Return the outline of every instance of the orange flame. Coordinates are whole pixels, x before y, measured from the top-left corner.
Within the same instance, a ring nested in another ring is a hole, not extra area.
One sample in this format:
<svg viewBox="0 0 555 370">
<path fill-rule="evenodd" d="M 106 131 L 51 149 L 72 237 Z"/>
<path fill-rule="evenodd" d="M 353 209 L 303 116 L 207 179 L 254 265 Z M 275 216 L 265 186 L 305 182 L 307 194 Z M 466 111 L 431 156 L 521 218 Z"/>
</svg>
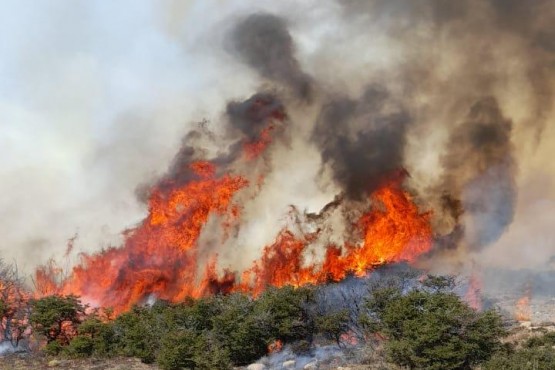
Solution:
<svg viewBox="0 0 555 370">
<path fill-rule="evenodd" d="M 128 309 L 134 304 L 140 302 L 146 295 L 153 294 L 160 298 L 174 301 L 181 300 L 188 296 L 198 297 L 203 293 L 197 284 L 197 251 L 195 244 L 203 227 L 211 214 L 224 214 L 233 208 L 232 197 L 238 190 L 248 185 L 248 181 L 239 176 L 224 175 L 220 178 L 214 177 L 213 165 L 209 163 L 194 163 L 190 166 L 199 178 L 182 187 L 172 188 L 169 192 L 154 188 L 149 203 L 149 215 L 140 226 L 127 232 L 124 245 L 120 248 L 111 248 L 95 255 L 83 255 L 81 264 L 74 268 L 71 276 L 56 289 L 57 284 L 45 268 L 37 270 L 35 278 L 38 286 L 45 287 L 41 293 L 46 294 L 58 293 L 80 295 L 89 303 L 114 308 L 117 313 Z"/>
<path fill-rule="evenodd" d="M 465 295 L 465 300 L 471 308 L 479 312 L 482 308 L 482 297 L 481 299 L 482 282 L 480 277 L 478 273 L 474 271 L 469 279 L 469 283 L 467 291 Z"/>
<path fill-rule="evenodd" d="M 0 301 L 2 308 L 0 311 L 0 342 L 11 340 L 12 344 L 16 343 L 25 336 L 29 334 L 28 312 L 29 301 L 32 295 L 23 288 L 19 281 L 15 281 L 10 279 L 0 280 Z"/>
<path fill-rule="evenodd" d="M 274 341 L 268 345 L 268 353 L 275 353 L 281 351 L 283 347 L 283 343 L 280 339 Z"/>
<path fill-rule="evenodd" d="M 242 284 L 237 289 L 258 294 L 269 286 L 273 286 L 317 284 L 332 280 L 339 281 L 351 273 L 362 277 L 370 269 L 381 264 L 404 261 L 412 262 L 420 255 L 430 250 L 432 235 L 429 213 L 420 213 L 408 194 L 401 189 L 401 178 L 396 178 L 378 189 L 371 197 L 371 202 L 384 206 L 379 210 L 373 209 L 362 215 L 356 225 L 364 236 L 360 246 L 348 245 L 343 249 L 333 245 L 328 246 L 323 264 L 306 264 L 304 259 L 307 248 L 315 235 L 310 235 L 299 238 L 287 229 L 282 230 L 272 245 L 265 247 L 262 258 L 255 262 L 252 268 L 243 273 Z"/>
<path fill-rule="evenodd" d="M 273 124 L 271 124 L 264 129 L 263 129 L 260 135 L 259 139 L 254 141 L 245 143 L 243 149 L 244 149 L 244 153 L 247 159 L 250 160 L 257 158 L 266 148 L 271 142 L 272 137 L 271 136 L 272 131 L 274 131 L 275 127 Z"/>
<path fill-rule="evenodd" d="M 524 295 L 517 300 L 515 310 L 515 319 L 520 322 L 525 321 L 530 321 L 532 316 L 531 309 L 530 305 L 532 292 L 531 288 L 528 284 L 525 289 Z"/>
<path fill-rule="evenodd" d="M 199 237 L 210 217 L 218 216 L 226 239 L 228 230 L 241 215 L 241 206 L 233 199 L 237 193 L 251 184 L 257 187 L 263 186 L 263 175 L 255 173 L 254 182 L 235 174 L 220 174 L 216 165 L 208 161 L 189 163 L 190 181 L 184 184 L 176 183 L 166 180 L 154 187 L 150 193 L 148 217 L 138 226 L 125 232 L 125 243 L 119 248 L 110 248 L 93 255 L 82 255 L 82 262 L 74 267 L 68 278 L 60 279 L 61 274 L 53 264 L 37 269 L 35 276 L 38 296 L 52 294 L 72 294 L 81 296 L 84 302 L 95 306 L 112 307 L 116 315 L 151 297 L 177 302 L 189 297 L 198 297 L 221 292 L 242 291 L 257 295 L 269 286 L 300 285 L 342 280 L 349 274 L 361 276 L 378 264 L 403 261 L 413 262 L 419 255 L 430 250 L 432 235 L 429 213 L 421 213 L 409 194 L 401 188 L 404 174 L 395 176 L 385 183 L 368 198 L 369 208 L 354 224 L 356 242 L 347 243 L 343 246 L 328 245 L 323 261 L 310 263 L 306 259 L 311 244 L 319 234 L 296 235 L 286 228 L 277 235 L 274 243 L 265 247 L 261 258 L 253 262 L 252 267 L 242 273 L 240 280 L 235 273 L 225 270 L 222 275 L 217 273 L 217 255 L 209 255 L 207 263 L 201 262 L 207 258 L 200 253 Z M 258 141 L 244 143 L 244 160 L 256 160 L 270 144 L 275 125 L 271 122 L 260 132 Z M 270 118 L 283 120 L 284 116 L 280 112 Z"/>
<path fill-rule="evenodd" d="M 340 335 L 340 342 L 346 345 L 355 346 L 359 344 L 359 341 L 355 334 L 353 332 L 349 331 Z"/>
</svg>

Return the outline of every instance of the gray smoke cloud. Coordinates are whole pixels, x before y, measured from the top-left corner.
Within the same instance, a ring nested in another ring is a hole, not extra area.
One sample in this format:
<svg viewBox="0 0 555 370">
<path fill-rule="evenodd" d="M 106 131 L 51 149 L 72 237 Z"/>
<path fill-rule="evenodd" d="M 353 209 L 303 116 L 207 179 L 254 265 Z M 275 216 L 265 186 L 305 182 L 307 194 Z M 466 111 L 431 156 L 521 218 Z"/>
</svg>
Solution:
<svg viewBox="0 0 555 370">
<path fill-rule="evenodd" d="M 37 28 L 29 30 L 40 41 L 6 53 L 15 69 L 7 68 L 10 84 L 24 86 L 1 101 L 0 119 L 8 124 L 0 128 L 0 140 L 11 163 L 0 167 L 0 193 L 11 195 L 1 200 L 4 242 L 1 255 L 29 261 L 27 268 L 63 252 L 66 240 L 77 231 L 76 252 L 96 250 L 119 241 L 118 231 L 137 224 L 145 214 L 144 204 L 150 184 L 195 178 L 185 169 L 191 161 L 210 158 L 226 170 L 265 175 L 263 188 L 241 199 L 246 222 L 226 245 L 243 245 L 247 262 L 221 252 L 231 266 L 247 265 L 283 226 L 289 204 L 307 214 L 316 213 L 342 193 L 354 204 L 374 189 L 388 173 L 405 167 L 411 175 L 405 183 L 423 211 L 432 209 L 440 242 L 459 264 L 469 256 L 456 248 L 462 244 L 489 263 L 515 264 L 514 256 L 522 256 L 522 244 L 530 245 L 537 252 L 516 260 L 535 266 L 555 255 L 550 224 L 555 213 L 553 186 L 555 134 L 548 123 L 553 119 L 555 12 L 553 1 L 543 0 L 528 2 L 492 0 L 485 1 L 333 0 L 301 3 L 293 1 L 245 3 L 189 2 L 185 5 L 168 0 L 164 4 L 138 8 L 140 23 L 113 15 L 130 12 L 101 12 L 102 18 L 67 24 L 56 19 L 82 19 L 78 7 L 43 6 Z M 235 163 L 245 143 L 257 138 L 266 118 L 286 114 L 285 139 L 270 148 L 261 164 L 240 166 Z M 109 40 L 109 48 L 100 50 L 93 40 L 98 30 L 98 40 Z M 329 235 L 346 228 L 338 219 Z M 347 207 L 337 206 L 337 213 L 348 213 Z M 543 219 L 533 223 L 539 209 Z M 205 126 L 195 123 L 207 119 Z"/>
<path fill-rule="evenodd" d="M 256 70 L 261 76 L 285 85 L 292 89 L 300 98 L 311 99 L 311 82 L 309 76 L 302 71 L 295 56 L 295 44 L 288 30 L 286 20 L 273 14 L 252 14 L 237 24 L 232 33 L 232 40 L 233 46 L 243 60 Z"/>
<path fill-rule="evenodd" d="M 404 165 L 404 149 L 406 142 L 406 129 L 411 120 L 408 114 L 390 95 L 384 87 L 377 85 L 372 85 L 367 88 L 360 99 L 338 98 L 325 103 L 314 128 L 312 139 L 318 146 L 321 153 L 323 164 L 331 167 L 335 181 L 340 184 L 347 197 L 360 199 L 362 195 L 370 193 L 377 188 L 387 175 L 391 175 L 393 171 L 401 169 Z"/>
<path fill-rule="evenodd" d="M 460 236 L 465 236 L 466 241 L 471 249 L 479 249 L 497 240 L 513 220 L 516 201 L 515 165 L 511 140 L 512 122 L 504 118 L 495 98 L 490 97 L 479 100 L 471 106 L 465 120 L 453 130 L 447 143 L 446 150 L 441 156 L 440 161 L 444 172 L 443 179 L 435 191 L 442 196 L 442 209 L 449 212 L 436 215 L 443 222 L 451 222 L 455 227 L 454 233 Z M 459 224 L 462 220 L 466 229 L 460 234 Z"/>
</svg>

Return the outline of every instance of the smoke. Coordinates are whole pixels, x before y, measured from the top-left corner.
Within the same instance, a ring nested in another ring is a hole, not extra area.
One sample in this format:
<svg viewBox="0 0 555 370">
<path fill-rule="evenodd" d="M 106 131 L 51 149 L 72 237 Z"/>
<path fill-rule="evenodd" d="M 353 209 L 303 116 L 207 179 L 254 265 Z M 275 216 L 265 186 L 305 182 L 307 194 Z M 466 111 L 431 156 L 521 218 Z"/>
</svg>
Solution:
<svg viewBox="0 0 555 370">
<path fill-rule="evenodd" d="M 309 77 L 302 71 L 294 54 L 295 48 L 293 40 L 287 28 L 285 19 L 271 14 L 254 14 L 239 22 L 232 33 L 232 42 L 234 49 L 246 63 L 252 67 L 263 77 L 287 86 L 301 98 L 310 99 L 311 82 Z"/>
<path fill-rule="evenodd" d="M 296 2 L 187 2 L 185 6 L 169 0 L 165 6 L 146 1 L 131 5 L 139 16 L 134 21 L 123 4 L 119 12 L 95 8 L 85 22 L 56 22 L 64 14 L 79 14 L 78 6 L 63 10 L 50 5 L 36 11 L 19 10 L 22 18 L 39 18 L 25 39 L 33 43 L 13 46 L 3 54 L 12 56 L 2 74 L 10 75 L 12 91 L 2 91 L 3 147 L 8 148 L 9 166 L 0 166 L 3 226 L 2 255 L 34 264 L 61 253 L 67 239 L 77 232 L 76 253 L 121 243 L 119 231 L 137 224 L 145 214 L 145 201 L 153 184 L 170 187 L 196 178 L 187 166 L 198 159 L 212 160 L 222 172 L 245 172 L 251 180 L 263 177 L 263 184 L 240 195 L 243 221 L 224 241 L 212 218 L 205 228 L 201 240 L 228 265 L 239 270 L 250 263 L 290 220 L 287 215 L 292 204 L 299 213 L 318 213 L 327 203 L 346 197 L 330 213 L 328 224 L 317 224 L 330 241 L 349 230 L 349 214 L 358 211 L 363 200 L 392 173 L 405 168 L 411 174 L 404 184 L 423 210 L 433 212 L 437 249 L 450 254 L 457 264 L 469 260 L 468 250 L 492 264 L 542 264 L 555 254 L 550 220 L 554 210 L 552 183 L 555 170 L 550 160 L 555 134 L 548 124 L 553 118 L 555 8 L 549 0 L 527 2 L 492 0 L 486 1 L 328 0 L 303 4 Z M 237 163 L 245 148 L 259 141 L 270 117 L 276 125 L 262 161 L 251 164 Z M 513 259 L 523 254 L 523 245 L 534 250 L 534 258 Z M 2 35 L 14 34 L 9 25 L 3 25 Z M 231 246 L 241 245 L 240 256 Z"/>
<path fill-rule="evenodd" d="M 358 198 L 375 190 L 384 177 L 403 167 L 406 128 L 410 122 L 410 118 L 405 110 L 394 102 L 387 90 L 380 86 L 374 85 L 368 87 L 359 100 L 352 100 L 348 98 L 337 98 L 325 103 L 314 129 L 313 138 L 320 150 L 323 164 L 331 167 L 335 181 L 339 183 L 347 196 L 351 198 Z"/>
<path fill-rule="evenodd" d="M 441 194 L 442 208 L 449 211 L 437 215 L 441 222 L 446 222 L 459 226 L 459 218 L 463 215 L 466 240 L 471 249 L 479 249 L 497 240 L 513 220 L 516 199 L 515 168 L 511 138 L 512 123 L 504 118 L 495 98 L 483 98 L 472 105 L 464 122 L 453 130 L 447 143 L 446 150 L 439 159 L 444 173 L 441 183 L 434 193 Z"/>
</svg>

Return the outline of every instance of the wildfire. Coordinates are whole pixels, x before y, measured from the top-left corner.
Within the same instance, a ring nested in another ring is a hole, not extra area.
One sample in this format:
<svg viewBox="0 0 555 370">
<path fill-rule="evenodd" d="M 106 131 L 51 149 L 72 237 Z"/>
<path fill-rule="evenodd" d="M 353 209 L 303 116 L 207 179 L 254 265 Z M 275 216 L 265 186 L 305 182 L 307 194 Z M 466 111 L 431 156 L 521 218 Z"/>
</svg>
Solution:
<svg viewBox="0 0 555 370">
<path fill-rule="evenodd" d="M 350 332 L 345 333 L 341 334 L 340 338 L 340 342 L 346 345 L 354 346 L 358 345 L 359 341 L 357 337 L 354 333 Z"/>
<path fill-rule="evenodd" d="M 268 345 L 268 353 L 275 353 L 281 351 L 283 347 L 283 343 L 280 339 L 274 341 Z"/>
<path fill-rule="evenodd" d="M 28 291 L 24 289 L 19 279 L 16 279 L 16 272 L 7 268 L 0 267 L 0 342 L 9 341 L 15 346 L 25 335 L 29 334 L 28 313 L 27 308 L 31 295 Z"/>
<path fill-rule="evenodd" d="M 274 243 L 264 249 L 262 258 L 255 262 L 252 268 L 243 274 L 242 285 L 237 289 L 258 294 L 268 286 L 301 285 L 322 283 L 328 281 L 339 281 L 351 273 L 361 277 L 370 269 L 380 264 L 403 261 L 413 262 L 419 255 L 430 250 L 432 233 L 428 213 L 421 214 L 416 206 L 411 200 L 410 195 L 400 188 L 402 177 L 397 177 L 385 184 L 371 196 L 370 203 L 381 205 L 380 209 L 373 208 L 361 216 L 356 225 L 364 237 L 360 245 L 347 245 L 342 249 L 333 245 L 328 246 L 323 263 L 305 264 L 306 251 L 315 235 L 309 235 L 302 238 L 297 237 L 290 231 L 286 229 L 280 232 Z"/>
<path fill-rule="evenodd" d="M 473 271 L 470 277 L 467 290 L 465 296 L 465 300 L 471 308 L 478 311 L 482 309 L 482 297 L 481 299 L 482 281 L 480 276 L 477 271 Z"/>
<path fill-rule="evenodd" d="M 311 244 L 318 238 L 318 232 L 300 235 L 285 228 L 278 234 L 273 243 L 263 248 L 261 257 L 248 269 L 239 274 L 228 270 L 218 274 L 216 253 L 205 252 L 199 239 L 209 219 L 220 222 L 224 239 L 228 237 L 228 230 L 241 219 L 241 205 L 237 200 L 237 194 L 252 186 L 258 188 L 263 186 L 263 174 L 257 173 L 249 177 L 236 174 L 210 161 L 195 161 L 187 165 L 185 181 L 165 179 L 151 189 L 148 205 L 148 215 L 139 226 L 125 232 L 124 244 L 118 248 L 113 247 L 92 255 L 82 255 L 81 263 L 75 266 L 67 278 L 60 279 L 60 272 L 53 263 L 39 268 L 35 275 L 38 296 L 56 293 L 77 295 L 93 306 L 112 307 L 117 314 L 151 297 L 177 302 L 189 297 L 198 297 L 222 292 L 241 291 L 257 295 L 269 286 L 316 284 L 332 280 L 337 282 L 350 274 L 361 276 L 377 265 L 393 262 L 406 261 L 413 262 L 420 254 L 430 251 L 432 235 L 429 213 L 421 213 L 409 194 L 402 187 L 404 173 L 400 172 L 393 175 L 366 199 L 366 210 L 353 225 L 355 237 L 341 245 L 327 245 L 322 261 L 308 262 Z M 256 161 L 272 144 L 272 135 L 286 118 L 282 106 L 255 99 L 248 113 L 258 119 L 262 111 L 267 119 L 259 130 L 257 140 L 250 137 L 242 143 L 243 154 L 235 160 Z"/>
<path fill-rule="evenodd" d="M 202 229 L 211 214 L 224 214 L 233 209 L 232 196 L 240 189 L 248 185 L 248 181 L 239 176 L 224 175 L 220 178 L 215 178 L 213 166 L 208 163 L 193 163 L 189 168 L 199 177 L 182 187 L 173 188 L 169 191 L 156 189 L 152 192 L 149 204 L 149 215 L 140 226 L 127 232 L 124 245 L 120 248 L 111 248 L 93 256 L 84 255 L 82 263 L 74 268 L 71 276 L 56 289 L 51 274 L 43 269 L 38 270 L 36 274 L 37 285 L 47 287 L 46 293 L 75 294 L 94 304 L 113 308 L 118 312 L 128 309 L 133 304 L 141 301 L 147 295 L 153 294 L 162 299 L 181 300 L 188 296 L 198 297 L 203 294 L 197 280 L 197 265 L 198 251 L 195 245 Z"/>
<path fill-rule="evenodd" d="M 275 130 L 275 125 L 270 125 L 261 131 L 259 140 L 248 142 L 244 144 L 244 152 L 247 159 L 250 160 L 257 158 L 272 141 L 271 135 L 273 130 Z"/>
<path fill-rule="evenodd" d="M 516 320 L 521 322 L 524 321 L 530 321 L 532 316 L 531 309 L 530 305 L 532 292 L 531 287 L 527 285 L 524 292 L 523 296 L 518 299 L 516 303 L 515 311 L 514 315 Z"/>
</svg>

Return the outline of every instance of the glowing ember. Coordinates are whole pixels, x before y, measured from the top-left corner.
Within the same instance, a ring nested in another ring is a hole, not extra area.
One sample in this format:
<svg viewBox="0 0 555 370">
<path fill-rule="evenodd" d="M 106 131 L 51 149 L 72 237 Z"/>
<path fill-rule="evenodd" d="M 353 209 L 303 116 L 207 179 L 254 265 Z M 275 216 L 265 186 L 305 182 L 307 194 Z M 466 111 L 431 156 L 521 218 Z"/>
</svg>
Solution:
<svg viewBox="0 0 555 370">
<path fill-rule="evenodd" d="M 281 351 L 283 347 L 283 344 L 281 340 L 277 340 L 275 341 L 274 341 L 268 345 L 268 353 L 273 353 Z"/>
<path fill-rule="evenodd" d="M 349 332 L 341 334 L 340 338 L 340 342 L 347 345 L 354 346 L 358 345 L 359 341 L 355 334 L 349 331 Z"/>
</svg>

